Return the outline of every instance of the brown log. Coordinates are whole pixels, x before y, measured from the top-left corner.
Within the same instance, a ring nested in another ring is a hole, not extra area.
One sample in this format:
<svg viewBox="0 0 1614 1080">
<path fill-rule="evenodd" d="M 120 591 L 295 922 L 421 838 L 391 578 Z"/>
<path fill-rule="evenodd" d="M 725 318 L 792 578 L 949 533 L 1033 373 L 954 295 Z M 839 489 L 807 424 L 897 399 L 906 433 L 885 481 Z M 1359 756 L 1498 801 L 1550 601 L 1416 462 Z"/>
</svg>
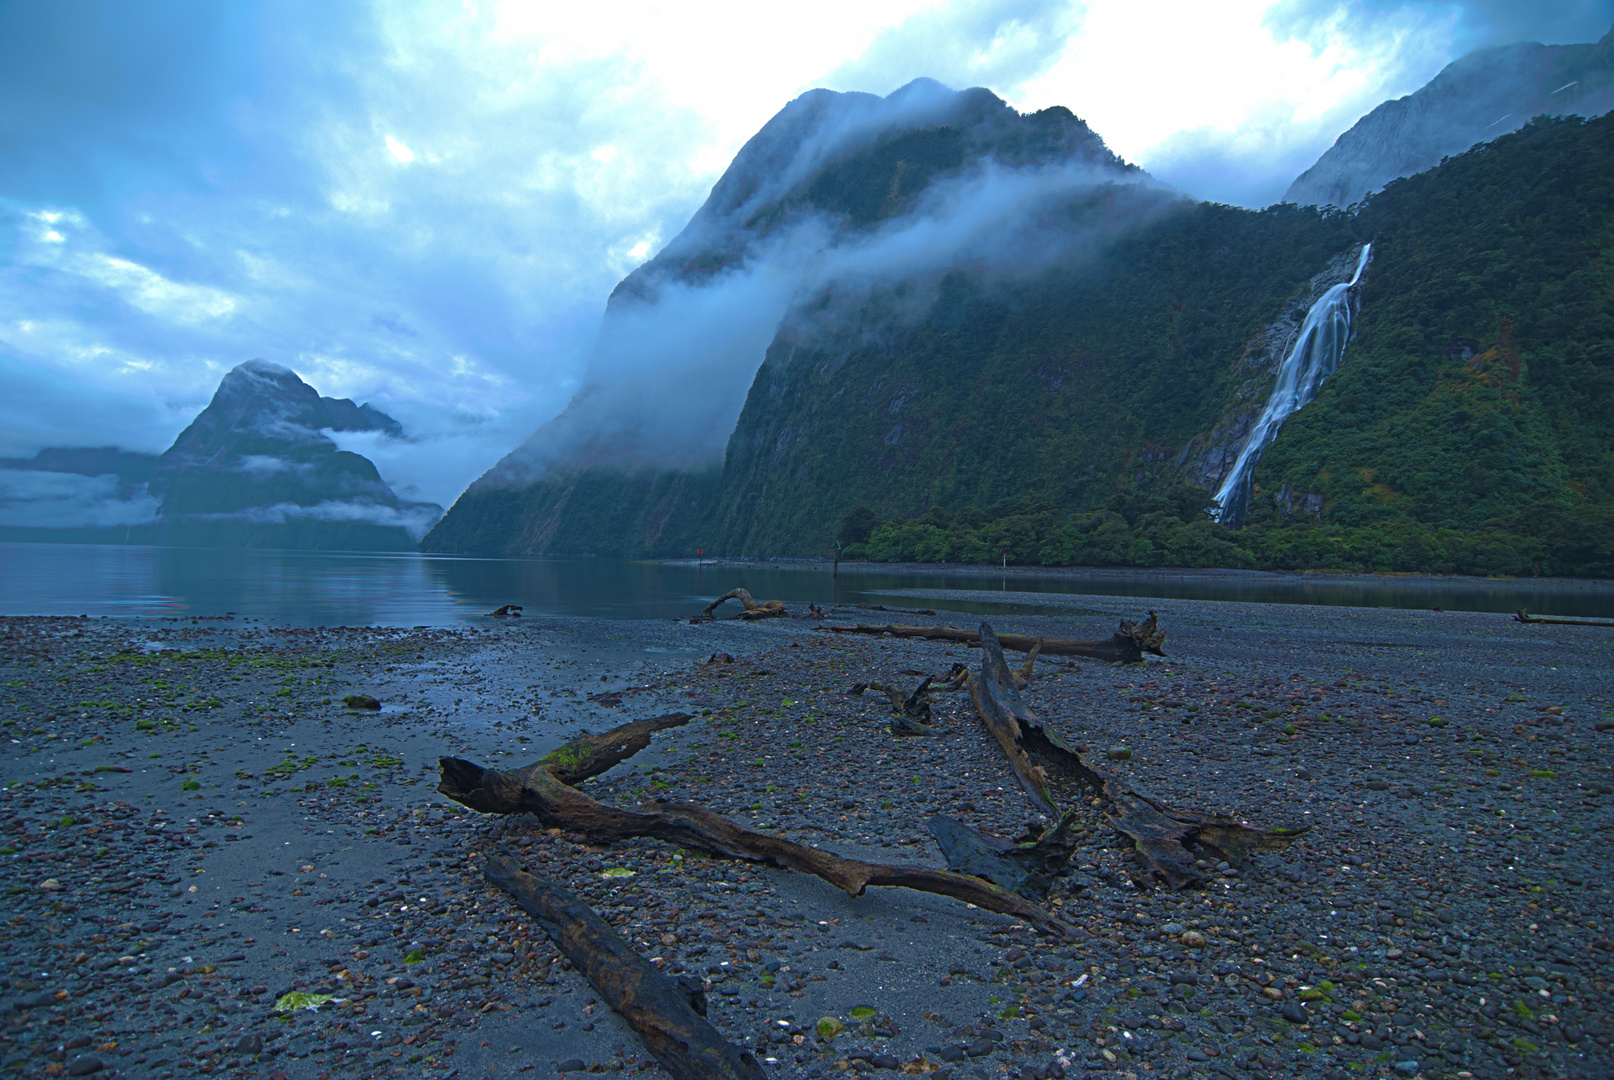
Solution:
<svg viewBox="0 0 1614 1080">
<path fill-rule="evenodd" d="M 1013 685 L 1013 676 L 990 624 L 982 624 L 983 657 L 981 678 L 971 680 L 971 694 L 986 726 L 997 738 L 1026 790 L 1044 811 L 1052 813 L 1045 768 L 1031 762 L 1032 753 L 1088 787 L 1101 802 L 1110 826 L 1131 840 L 1147 879 L 1179 889 L 1205 880 L 1188 845 L 1200 846 L 1241 867 L 1251 851 L 1284 849 L 1311 826 L 1262 830 L 1230 817 L 1172 809 L 1102 769 L 1026 706 Z"/>
<path fill-rule="evenodd" d="M 1515 617 L 1515 621 L 1527 624 L 1547 624 L 1596 627 L 1614 627 L 1614 622 L 1535 616 L 1529 615 L 1525 609 L 1521 607 Z"/>
<path fill-rule="evenodd" d="M 967 685 L 978 714 L 1003 751 L 1021 785 L 1041 811 L 1055 817 L 1058 812 L 1048 791 L 1048 778 L 1045 770 L 1031 761 L 1022 743 L 1021 718 L 1029 715 L 1014 685 L 1013 674 L 1003 660 L 1002 650 L 988 625 L 983 624 L 981 635 L 984 654 L 981 678 L 970 678 Z"/>
<path fill-rule="evenodd" d="M 629 837 L 646 836 L 732 858 L 761 862 L 818 876 L 856 898 L 869 886 L 900 886 L 943 895 L 1021 919 L 1040 930 L 1061 937 L 1077 937 L 1083 932 L 1020 896 L 975 877 L 917 866 L 870 863 L 848 859 L 773 835 L 754 832 L 695 804 L 649 800 L 634 811 L 603 805 L 564 783 L 543 761 L 512 772 L 489 770 L 463 759 L 441 758 L 439 792 L 469 808 L 486 813 L 531 813 L 546 826 L 566 829 L 586 836 L 592 843 L 608 843 Z M 564 747 L 544 760 L 570 763 L 571 756 Z M 608 747 L 616 746 L 615 732 L 594 738 Z"/>
<path fill-rule="evenodd" d="M 501 851 L 489 856 L 485 873 L 489 881 L 507 891 L 543 928 L 549 937 L 606 1001 L 639 1035 L 654 1057 L 678 1080 L 762 1080 L 767 1075 L 752 1054 L 727 1042 L 704 1017 L 704 1000 L 698 992 L 671 979 L 637 953 L 617 932 L 586 904 L 564 888 L 521 869 L 510 853 Z"/>
<path fill-rule="evenodd" d="M 1163 656 L 1164 631 L 1159 630 L 1156 613 L 1150 611 L 1149 618 L 1140 624 L 1122 619 L 1118 632 L 1109 639 L 1101 641 L 1082 641 L 1033 637 L 1025 635 L 1002 635 L 999 639 L 1001 648 L 1024 653 L 1037 649 L 1041 655 L 1066 655 L 1111 662 L 1132 663 L 1141 662 L 1145 654 Z M 840 633 L 852 633 L 947 641 L 970 645 L 980 645 L 981 633 L 951 626 L 927 627 L 923 626 L 858 624 L 853 626 L 826 626 L 819 629 Z"/>
<path fill-rule="evenodd" d="M 490 813 L 516 813 L 528 775 L 536 770 L 565 784 L 574 784 L 603 773 L 648 746 L 652 733 L 688 724 L 691 714 L 675 713 L 628 723 L 600 735 L 585 735 L 571 741 L 525 768 L 508 772 L 499 772 L 472 765 L 474 772 L 456 773 L 452 782 L 457 790 L 480 791 Z M 459 759 L 441 758 L 442 784 L 451 784 L 449 773 L 463 764 Z"/>
<path fill-rule="evenodd" d="M 704 609 L 703 616 L 712 618 L 716 609 L 730 599 L 739 599 L 744 609 L 737 617 L 743 620 L 752 620 L 775 617 L 783 617 L 788 615 L 783 601 L 774 600 L 759 604 L 744 587 L 731 590 L 715 600 Z"/>
</svg>

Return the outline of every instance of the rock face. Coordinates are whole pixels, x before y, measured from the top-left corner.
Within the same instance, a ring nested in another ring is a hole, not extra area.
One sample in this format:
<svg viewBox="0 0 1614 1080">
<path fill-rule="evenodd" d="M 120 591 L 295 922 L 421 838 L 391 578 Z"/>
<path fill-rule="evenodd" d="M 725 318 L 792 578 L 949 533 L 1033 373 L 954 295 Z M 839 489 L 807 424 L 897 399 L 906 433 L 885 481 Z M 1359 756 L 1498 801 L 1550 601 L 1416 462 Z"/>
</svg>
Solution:
<svg viewBox="0 0 1614 1080">
<path fill-rule="evenodd" d="M 871 278 L 907 271 L 920 278 L 977 251 L 983 260 L 1044 261 L 1047 231 L 1034 222 L 1035 210 L 1071 191 L 1109 184 L 1141 187 L 1148 177 L 1114 156 L 1085 123 L 1061 107 L 1022 116 L 986 90 L 955 91 L 921 79 L 884 98 L 816 89 L 790 103 L 745 145 L 683 232 L 614 289 L 585 382 L 567 408 L 470 487 L 424 543 L 433 550 L 643 552 L 668 540 L 681 517 L 710 508 L 705 499 L 756 372 L 786 313 L 862 297 Z M 580 493 L 621 483 L 635 493 L 632 512 L 615 514 L 627 532 L 577 531 L 571 509 Z"/>
<path fill-rule="evenodd" d="M 1291 184 L 1283 199 L 1288 202 L 1346 207 L 1396 179 L 1429 169 L 1447 157 L 1511 132 L 1539 114 L 1597 116 L 1614 108 L 1614 33 L 1614 29 L 1595 44 L 1557 46 L 1523 43 L 1477 50 L 1450 64 L 1430 82 L 1411 95 L 1383 103 L 1345 132 L 1321 158 Z"/>
<path fill-rule="evenodd" d="M 366 457 L 340 449 L 324 431 L 377 431 L 397 436 L 403 432 L 396 420 L 369 406 L 321 396 L 289 369 L 254 359 L 227 373 L 210 403 L 157 461 L 149 482 L 149 492 L 161 501 L 153 531 L 158 542 L 207 546 L 257 546 L 340 549 L 408 549 L 442 512 L 435 505 L 402 503 Z"/>
</svg>

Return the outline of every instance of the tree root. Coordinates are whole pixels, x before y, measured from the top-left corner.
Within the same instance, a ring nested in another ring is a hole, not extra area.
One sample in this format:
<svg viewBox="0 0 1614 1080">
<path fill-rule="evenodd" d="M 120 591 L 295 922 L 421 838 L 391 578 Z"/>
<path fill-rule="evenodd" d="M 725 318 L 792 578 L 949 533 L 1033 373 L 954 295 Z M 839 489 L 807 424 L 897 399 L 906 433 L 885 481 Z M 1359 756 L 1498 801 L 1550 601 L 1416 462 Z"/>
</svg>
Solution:
<svg viewBox="0 0 1614 1080">
<path fill-rule="evenodd" d="M 782 601 L 774 600 L 758 604 L 746 588 L 736 588 L 716 599 L 703 610 L 703 617 L 715 618 L 714 611 L 729 599 L 739 599 L 744 609 L 737 617 L 743 620 L 753 620 L 776 617 L 789 617 Z"/>
</svg>

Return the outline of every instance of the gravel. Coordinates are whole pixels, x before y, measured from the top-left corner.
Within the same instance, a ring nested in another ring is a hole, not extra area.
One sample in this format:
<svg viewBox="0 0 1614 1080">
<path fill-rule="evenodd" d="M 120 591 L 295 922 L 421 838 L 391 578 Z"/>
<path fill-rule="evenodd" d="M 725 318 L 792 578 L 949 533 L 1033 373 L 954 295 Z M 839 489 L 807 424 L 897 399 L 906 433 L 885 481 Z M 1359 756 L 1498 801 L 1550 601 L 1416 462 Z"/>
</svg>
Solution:
<svg viewBox="0 0 1614 1080">
<path fill-rule="evenodd" d="M 0 845 L 9 916 L 0 927 L 0 1069 L 21 1075 L 446 1076 L 660 1071 L 634 1036 L 479 868 L 495 845 L 577 892 L 666 970 L 704 983 L 711 1020 L 781 1077 L 912 1070 L 947 1076 L 1610 1076 L 1611 745 L 1612 637 L 1589 629 L 1518 625 L 1493 615 L 1153 600 L 1168 631 L 1168 659 L 1131 667 L 1044 660 L 1026 699 L 1073 741 L 1089 744 L 1131 783 L 1178 807 L 1236 814 L 1260 825 L 1312 824 L 1295 846 L 1240 867 L 1210 862 L 1211 887 L 1174 894 L 1136 888 L 1131 860 L 1095 814 L 1049 902 L 1088 936 L 1054 943 L 1007 918 L 934 896 L 881 888 L 853 899 L 814 879 L 640 840 L 600 849 L 526 818 L 492 820 L 461 811 L 433 791 L 439 753 L 503 768 L 526 763 L 574 734 L 677 708 L 698 718 L 583 789 L 600 800 L 687 799 L 806 843 L 873 860 L 941 864 L 924 822 L 940 812 L 1012 838 L 1037 816 L 962 693 L 937 700 L 944 738 L 899 738 L 887 732 L 885 703 L 846 693 L 856 681 L 906 682 L 979 657 L 966 647 L 826 634 L 809 620 L 703 624 L 529 619 L 450 629 L 282 629 L 234 620 L 0 619 L 0 709 L 7 740 Z M 1056 598 L 1112 617 L 993 616 L 999 632 L 1098 638 L 1127 610 L 1112 597 Z M 344 708 L 352 693 L 377 698 L 380 712 Z M 1056 782 L 1062 800 L 1086 808 L 1076 790 Z M 1019 593 L 1017 612 L 1050 601 Z"/>
</svg>

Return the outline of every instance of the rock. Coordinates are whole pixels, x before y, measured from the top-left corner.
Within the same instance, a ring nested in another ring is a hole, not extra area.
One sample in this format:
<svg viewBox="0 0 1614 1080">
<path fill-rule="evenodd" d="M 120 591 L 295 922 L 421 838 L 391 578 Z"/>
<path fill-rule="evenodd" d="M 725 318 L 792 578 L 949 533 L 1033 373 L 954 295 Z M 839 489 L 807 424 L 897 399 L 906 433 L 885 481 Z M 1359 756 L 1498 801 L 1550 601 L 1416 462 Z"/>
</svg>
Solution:
<svg viewBox="0 0 1614 1080">
<path fill-rule="evenodd" d="M 1107 757 L 1111 760 L 1122 761 L 1131 759 L 1132 754 L 1132 750 L 1124 745 L 1118 744 L 1110 747 L 1106 750 Z"/>
<path fill-rule="evenodd" d="M 1420 1064 L 1417 1060 L 1407 1060 L 1401 1062 L 1395 1063 L 1394 1068 L 1395 1072 L 1402 1076 L 1411 1077 L 1417 1075 Z"/>
<path fill-rule="evenodd" d="M 896 1070 L 900 1068 L 901 1062 L 895 1057 L 889 1054 L 879 1054 L 870 1059 L 870 1063 L 877 1069 L 890 1070 Z"/>
<path fill-rule="evenodd" d="M 1281 1015 L 1287 1021 L 1294 1024 L 1304 1024 L 1308 1022 L 1308 1015 L 1298 1001 L 1288 1001 L 1281 1008 Z"/>
<path fill-rule="evenodd" d="M 47 891 L 54 891 L 62 888 L 61 884 L 56 878 L 47 878 L 39 884 L 38 888 Z"/>
<path fill-rule="evenodd" d="M 1380 791 L 1388 790 L 1389 785 L 1387 781 L 1375 779 L 1368 781 L 1366 786 L 1369 790 Z"/>
<path fill-rule="evenodd" d="M 235 1053 L 246 1055 L 257 1055 L 263 1052 L 263 1037 L 257 1034 L 247 1034 L 238 1041 L 235 1048 Z"/>
<path fill-rule="evenodd" d="M 558 1073 L 573 1072 L 578 1072 L 583 1071 L 586 1067 L 584 1062 L 580 1059 L 572 1058 L 557 1064 L 556 1069 Z"/>
<path fill-rule="evenodd" d="M 1204 948 L 1208 943 L 1207 938 L 1202 934 L 1196 931 L 1187 931 L 1182 934 L 1180 939 L 1182 944 L 1190 948 Z"/>
<path fill-rule="evenodd" d="M 845 1024 L 836 1018 L 827 1016 L 819 1019 L 815 1026 L 818 1035 L 825 1039 L 833 1039 L 845 1030 Z"/>
<path fill-rule="evenodd" d="M 351 694 L 343 698 L 344 705 L 351 710 L 362 710 L 375 711 L 381 709 L 381 704 L 376 698 L 362 694 Z"/>
<path fill-rule="evenodd" d="M 993 1040 L 986 1038 L 982 1038 L 974 1041 L 964 1048 L 964 1053 L 971 1057 L 980 1057 L 990 1055 L 997 1047 Z"/>
<path fill-rule="evenodd" d="M 66 1066 L 66 1074 L 72 1076 L 82 1076 L 91 1075 L 101 1071 L 104 1067 L 102 1062 L 98 1058 L 91 1056 L 81 1056 Z"/>
</svg>

